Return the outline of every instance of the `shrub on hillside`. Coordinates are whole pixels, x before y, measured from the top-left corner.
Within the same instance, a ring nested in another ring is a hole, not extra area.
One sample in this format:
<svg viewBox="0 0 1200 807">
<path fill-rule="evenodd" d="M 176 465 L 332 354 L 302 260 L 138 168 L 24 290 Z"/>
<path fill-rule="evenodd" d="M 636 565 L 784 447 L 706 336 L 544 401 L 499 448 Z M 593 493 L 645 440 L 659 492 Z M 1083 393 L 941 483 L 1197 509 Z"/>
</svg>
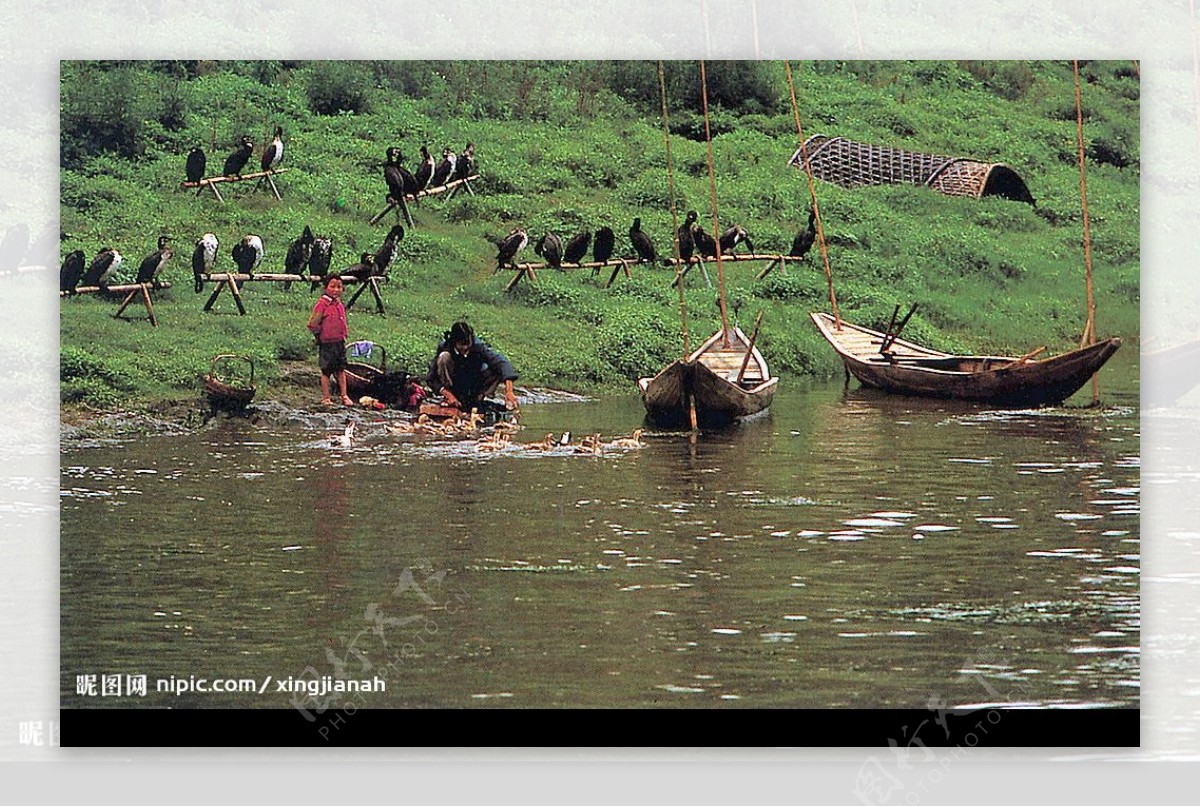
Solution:
<svg viewBox="0 0 1200 807">
<path fill-rule="evenodd" d="M 361 64 L 350 62 L 329 61 L 315 63 L 309 75 L 307 93 L 310 110 L 319 115 L 334 115 L 345 112 L 362 114 L 370 111 L 369 94 L 372 85 L 368 72 Z"/>
</svg>

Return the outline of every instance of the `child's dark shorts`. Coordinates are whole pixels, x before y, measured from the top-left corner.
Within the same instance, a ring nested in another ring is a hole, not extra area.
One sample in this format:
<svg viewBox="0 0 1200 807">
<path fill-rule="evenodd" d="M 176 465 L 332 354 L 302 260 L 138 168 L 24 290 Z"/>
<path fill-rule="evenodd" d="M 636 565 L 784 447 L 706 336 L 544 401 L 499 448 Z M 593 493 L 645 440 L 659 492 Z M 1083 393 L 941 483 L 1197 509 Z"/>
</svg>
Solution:
<svg viewBox="0 0 1200 807">
<path fill-rule="evenodd" d="M 321 373 L 327 376 L 332 376 L 346 369 L 345 348 L 344 340 L 334 342 L 319 343 L 319 366 Z"/>
</svg>

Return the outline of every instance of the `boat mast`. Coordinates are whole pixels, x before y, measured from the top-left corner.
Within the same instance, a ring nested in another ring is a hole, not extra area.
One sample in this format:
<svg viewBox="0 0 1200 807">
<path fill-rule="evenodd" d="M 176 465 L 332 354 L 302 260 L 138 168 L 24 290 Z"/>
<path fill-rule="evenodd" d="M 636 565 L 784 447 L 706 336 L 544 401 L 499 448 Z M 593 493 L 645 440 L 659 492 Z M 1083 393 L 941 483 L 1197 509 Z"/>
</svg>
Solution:
<svg viewBox="0 0 1200 807">
<path fill-rule="evenodd" d="M 811 207 L 815 218 L 817 240 L 826 276 L 831 307 L 835 322 L 835 327 L 838 331 L 842 330 L 842 325 L 833 284 L 827 245 L 824 237 L 822 221 L 815 191 L 815 184 L 800 120 L 790 62 L 784 61 L 794 118 L 799 139 L 801 156 L 809 186 Z"/>
<path fill-rule="evenodd" d="M 1095 307 L 1090 239 L 1090 225 L 1087 196 L 1080 82 L 1078 60 L 1073 60 L 1074 84 L 1077 119 L 1077 138 L 1082 210 L 1084 257 L 1085 265 L 1087 305 L 1087 316 L 1080 344 L 1081 348 L 1095 343 Z M 1098 377 L 1093 374 L 1093 405 L 1098 403 Z"/>
<path fill-rule="evenodd" d="M 718 275 L 718 297 L 722 326 L 722 343 L 725 348 L 730 346 L 724 275 L 722 261 L 722 251 L 719 245 L 720 238 L 714 168 L 707 93 L 705 61 L 701 59 L 700 66 L 703 108 L 707 149 L 707 157 L 710 186 L 712 214 L 713 240 L 717 245 L 716 256 Z"/>
<path fill-rule="evenodd" d="M 669 195 L 673 224 L 673 245 L 676 273 L 675 284 L 678 290 L 684 358 L 690 354 L 686 305 L 682 276 L 684 269 L 682 263 L 679 242 L 679 228 L 675 189 L 673 179 L 673 163 L 671 154 L 663 61 L 659 59 L 657 63 L 664 137 L 666 153 Z"/>
</svg>

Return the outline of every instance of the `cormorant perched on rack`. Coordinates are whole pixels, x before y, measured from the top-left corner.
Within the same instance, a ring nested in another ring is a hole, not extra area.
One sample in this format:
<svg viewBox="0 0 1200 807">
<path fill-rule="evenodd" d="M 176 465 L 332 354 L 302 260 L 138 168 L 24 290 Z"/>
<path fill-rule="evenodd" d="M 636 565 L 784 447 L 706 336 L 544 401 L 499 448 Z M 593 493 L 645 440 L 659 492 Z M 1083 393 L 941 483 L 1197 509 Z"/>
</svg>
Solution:
<svg viewBox="0 0 1200 807">
<path fill-rule="evenodd" d="M 153 283 L 155 288 L 159 288 L 158 276 L 166 262 L 173 256 L 173 252 L 168 245 L 168 236 L 162 234 L 157 241 L 158 249 L 146 257 L 140 264 L 135 283 Z"/>
<path fill-rule="evenodd" d="M 423 191 L 429 186 L 434 170 L 434 161 L 427 147 L 421 145 L 420 150 L 422 157 L 422 162 L 415 174 L 416 184 L 417 188 L 415 192 Z"/>
<path fill-rule="evenodd" d="M 310 291 L 315 291 L 321 284 L 328 272 L 332 261 L 332 241 L 327 237 L 316 237 L 313 242 L 311 254 L 308 265 L 308 273 L 317 278 L 312 284 Z"/>
<path fill-rule="evenodd" d="M 443 158 L 437 166 L 432 175 L 430 182 L 430 187 L 438 187 L 446 184 L 454 173 L 456 161 L 456 155 L 449 147 L 445 147 L 443 153 Z"/>
<path fill-rule="evenodd" d="M 677 231 L 679 250 L 679 256 L 683 265 L 687 266 L 695 252 L 695 240 L 693 234 L 693 226 L 699 217 L 695 210 L 691 210 L 686 215 L 684 224 L 679 227 Z M 666 265 L 671 265 L 671 261 L 665 261 Z"/>
<path fill-rule="evenodd" d="M 815 220 L 816 216 L 815 209 L 810 209 L 808 219 L 807 228 L 796 235 L 793 241 L 789 256 L 799 258 L 803 258 L 810 250 L 815 240 L 816 235 Z"/>
<path fill-rule="evenodd" d="M 741 225 L 735 225 L 725 230 L 720 236 L 719 242 L 722 254 L 730 254 L 737 244 L 745 243 L 750 252 L 754 253 L 754 248 L 749 238 L 748 233 Z"/>
<path fill-rule="evenodd" d="M 702 227 L 697 226 L 693 230 L 693 239 L 695 244 L 696 252 L 701 258 L 715 258 L 717 254 L 718 242 Z"/>
<path fill-rule="evenodd" d="M 388 205 L 399 203 L 406 194 L 415 194 L 417 187 L 416 177 L 402 165 L 403 156 L 399 147 L 389 147 L 387 151 L 387 156 L 384 168 L 384 177 L 388 187 L 387 201 Z"/>
<path fill-rule="evenodd" d="M 315 238 L 310 227 L 306 225 L 300 237 L 291 243 L 285 256 L 284 268 L 286 273 L 296 275 L 303 278 L 305 269 L 310 261 Z M 285 281 L 283 285 L 284 291 L 290 290 L 291 281 Z"/>
<path fill-rule="evenodd" d="M 197 294 L 203 291 L 203 282 L 202 275 L 212 273 L 215 267 L 219 245 L 217 237 L 212 233 L 206 233 L 197 241 L 192 257 L 192 265 L 194 276 L 194 289 Z"/>
<path fill-rule="evenodd" d="M 514 228 L 506 237 L 502 238 L 486 235 L 487 239 L 496 245 L 498 249 L 497 258 L 497 266 L 494 273 L 504 268 L 506 264 L 516 269 L 515 257 L 528 243 L 528 234 L 524 229 Z"/>
<path fill-rule="evenodd" d="M 123 257 L 114 249 L 110 247 L 104 247 L 97 254 L 87 269 L 81 282 L 83 286 L 97 286 L 104 288 L 108 286 L 111 279 L 122 263 Z"/>
<path fill-rule="evenodd" d="M 538 241 L 535 246 L 535 253 L 545 258 L 546 262 L 554 268 L 561 269 L 561 265 L 563 257 L 563 243 L 560 237 L 552 232 L 547 232 Z"/>
<path fill-rule="evenodd" d="M 251 156 L 253 149 L 253 142 L 248 136 L 243 135 L 239 142 L 238 146 L 225 160 L 223 171 L 223 176 L 230 176 L 239 175 Z"/>
<path fill-rule="evenodd" d="M 189 152 L 186 163 L 186 178 L 188 182 L 198 182 L 203 179 L 206 166 L 206 155 L 202 148 L 197 146 Z"/>
<path fill-rule="evenodd" d="M 85 254 L 82 250 L 76 250 L 67 255 L 60 269 L 60 291 L 73 295 L 86 269 Z"/>
<path fill-rule="evenodd" d="M 596 262 L 605 263 L 611 258 L 615 247 L 615 235 L 611 228 L 604 226 L 597 230 L 594 237 L 593 257 Z"/>
<path fill-rule="evenodd" d="M 641 228 L 641 217 L 635 217 L 629 233 L 632 244 L 639 257 L 639 262 L 645 261 L 654 262 L 656 258 L 656 253 L 653 245 L 650 239 Z"/>
<path fill-rule="evenodd" d="M 403 227 L 398 224 L 392 227 L 385 238 L 383 244 L 373 257 L 374 273 L 379 276 L 387 276 L 396 255 L 398 242 L 403 239 L 405 232 Z"/>
<path fill-rule="evenodd" d="M 592 237 L 590 231 L 584 231 L 574 236 L 567 241 L 564 247 L 563 254 L 563 258 L 564 262 L 579 264 L 585 255 L 591 242 Z"/>
<path fill-rule="evenodd" d="M 282 139 L 283 132 L 282 127 L 276 126 L 273 140 L 264 150 L 261 157 L 261 170 L 266 171 L 271 170 L 277 167 L 280 163 L 284 154 L 284 143 Z"/>
<path fill-rule="evenodd" d="M 473 142 L 468 142 L 462 152 L 458 156 L 453 177 L 455 179 L 466 179 L 472 174 L 474 167 L 474 151 L 475 147 Z"/>
<path fill-rule="evenodd" d="M 339 274 L 352 277 L 360 282 L 364 281 L 375 273 L 374 257 L 370 252 L 365 252 L 360 255 L 360 262 L 341 270 Z"/>
<path fill-rule="evenodd" d="M 232 257 L 240 273 L 250 275 L 257 269 L 263 258 L 264 248 L 260 236 L 248 234 L 232 248 Z M 241 289 L 240 282 L 236 288 Z"/>
</svg>

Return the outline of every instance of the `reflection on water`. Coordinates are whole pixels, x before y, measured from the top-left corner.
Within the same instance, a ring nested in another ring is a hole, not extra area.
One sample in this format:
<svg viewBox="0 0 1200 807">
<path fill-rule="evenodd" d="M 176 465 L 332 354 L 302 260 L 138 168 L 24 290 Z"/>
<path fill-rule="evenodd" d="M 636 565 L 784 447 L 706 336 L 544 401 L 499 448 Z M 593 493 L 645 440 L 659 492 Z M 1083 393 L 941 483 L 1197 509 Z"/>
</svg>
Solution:
<svg viewBox="0 0 1200 807">
<path fill-rule="evenodd" d="M 362 416 L 353 448 L 335 448 L 321 429 L 226 420 L 197 435 L 64 450 L 62 471 L 63 705 L 107 705 L 73 694 L 80 673 L 242 677 L 375 674 L 388 654 L 403 655 L 384 692 L 370 695 L 369 706 L 514 707 L 659 706 L 924 707 L 933 696 L 948 704 L 1135 705 L 1139 700 L 1140 466 L 1136 392 L 1112 392 L 1107 407 L 1008 412 L 886 396 L 838 385 L 782 390 L 767 416 L 692 440 L 684 433 L 647 431 L 644 448 L 579 455 L 568 449 L 479 451 L 474 442 L 393 436 L 374 415 Z M 630 396 L 586 403 L 527 405 L 517 443 L 540 441 L 546 433 L 627 435 L 642 422 L 638 400 Z M 287 707 L 288 697 L 277 693 L 163 696 L 151 685 L 145 705 Z"/>
</svg>

